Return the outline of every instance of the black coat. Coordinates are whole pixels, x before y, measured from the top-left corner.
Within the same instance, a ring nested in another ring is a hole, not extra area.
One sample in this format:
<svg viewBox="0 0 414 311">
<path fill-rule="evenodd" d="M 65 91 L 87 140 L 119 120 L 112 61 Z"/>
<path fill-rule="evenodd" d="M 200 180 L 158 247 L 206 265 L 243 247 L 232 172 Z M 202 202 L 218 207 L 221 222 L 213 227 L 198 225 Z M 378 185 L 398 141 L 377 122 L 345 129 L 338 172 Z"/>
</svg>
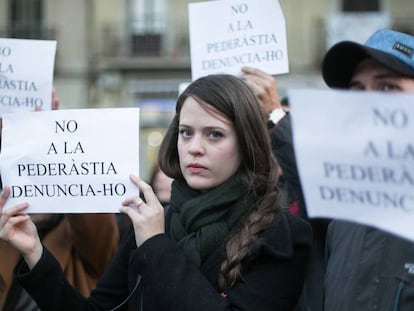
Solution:
<svg viewBox="0 0 414 311">
<path fill-rule="evenodd" d="M 295 157 L 294 150 L 290 115 L 288 114 L 281 121 L 271 128 L 269 132 L 272 145 L 272 150 L 282 169 L 284 177 L 296 197 L 299 207 L 300 216 L 307 220 L 311 224 L 314 237 L 311 257 L 300 304 L 296 311 L 318 311 L 323 309 L 324 288 L 323 288 L 325 273 L 325 246 L 326 234 L 330 219 L 325 219 L 319 218 L 309 219 L 307 215 L 305 202 Z"/>
<path fill-rule="evenodd" d="M 262 311 L 293 310 L 300 294 L 305 274 L 306 265 L 311 248 L 312 234 L 310 226 L 298 217 L 282 214 L 266 232 L 262 241 L 252 248 L 251 254 L 243 264 L 243 280 L 238 282 L 223 298 L 217 284 L 220 266 L 224 256 L 224 245 L 216 250 L 200 268 L 192 264 L 173 240 L 166 234 L 159 234 L 147 240 L 137 250 L 133 233 L 125 240 L 109 269 L 98 283 L 90 298 L 86 299 L 74 291 L 67 282 L 58 264 L 46 249 L 37 265 L 29 272 L 23 263 L 15 269 L 15 276 L 44 311 L 51 310 L 110 310 L 121 303 L 132 291 L 132 297 L 128 302 L 130 310 L 148 310 L 152 311 L 163 310 L 192 311 L 247 310 Z M 122 307 L 116 310 L 128 310 Z"/>
<path fill-rule="evenodd" d="M 326 298 L 324 307 L 326 311 L 367 310 L 386 311 L 390 310 L 407 311 L 414 310 L 414 243 L 410 241 L 386 232 L 370 227 L 344 221 L 334 220 L 329 226 L 327 240 L 327 253 L 329 257 L 325 281 Z"/>
</svg>

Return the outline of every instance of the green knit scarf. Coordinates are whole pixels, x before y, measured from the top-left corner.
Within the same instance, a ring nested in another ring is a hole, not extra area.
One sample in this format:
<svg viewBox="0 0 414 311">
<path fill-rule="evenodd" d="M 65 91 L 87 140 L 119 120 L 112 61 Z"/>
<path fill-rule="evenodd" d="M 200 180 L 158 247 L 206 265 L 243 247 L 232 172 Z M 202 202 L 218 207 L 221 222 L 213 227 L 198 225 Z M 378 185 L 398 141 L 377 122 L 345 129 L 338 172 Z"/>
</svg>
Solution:
<svg viewBox="0 0 414 311">
<path fill-rule="evenodd" d="M 235 174 L 224 183 L 208 191 L 204 192 L 192 189 L 183 181 L 174 181 L 172 185 L 172 192 L 170 206 L 172 212 L 170 233 L 172 237 L 190 260 L 199 267 L 207 258 L 228 236 L 234 225 L 240 221 L 243 215 L 247 212 L 249 205 L 246 203 L 245 196 L 239 174 Z"/>
</svg>

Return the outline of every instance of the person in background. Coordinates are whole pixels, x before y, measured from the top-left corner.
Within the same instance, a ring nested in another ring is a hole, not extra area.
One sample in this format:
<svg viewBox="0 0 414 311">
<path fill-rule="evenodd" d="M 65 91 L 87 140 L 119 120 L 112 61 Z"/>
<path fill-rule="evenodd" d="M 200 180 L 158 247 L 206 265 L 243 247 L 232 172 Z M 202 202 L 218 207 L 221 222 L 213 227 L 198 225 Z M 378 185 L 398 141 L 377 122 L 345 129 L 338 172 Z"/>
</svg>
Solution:
<svg viewBox="0 0 414 311">
<path fill-rule="evenodd" d="M 402 311 L 414 309 L 414 279 L 411 267 L 414 262 L 414 243 L 378 229 L 346 221 L 334 220 L 328 226 L 326 238 L 326 270 L 324 278 L 323 305 L 308 310 L 342 311 L 351 310 L 384 310 Z M 364 44 L 348 41 L 339 42 L 328 50 L 323 60 L 322 75 L 327 85 L 332 88 L 345 89 L 358 91 L 397 92 L 414 92 L 414 36 L 389 29 L 380 29 L 371 35 Z M 294 161 L 286 161 L 290 157 L 282 157 L 284 173 L 288 172 L 292 183 L 300 186 Z M 290 127 L 289 118 L 283 118 L 280 122 L 276 122 L 278 127 Z M 311 301 L 315 298 L 320 301 L 319 290 L 316 296 L 308 296 Z M 290 138 L 285 140 L 287 148 L 291 148 Z M 273 141 L 279 143 L 283 140 Z"/>
<path fill-rule="evenodd" d="M 414 243 L 378 229 L 349 222 L 335 220 L 329 225 L 327 237 L 327 268 L 325 280 L 325 301 L 324 306 L 326 311 L 337 310 L 392 310 L 399 311 L 414 310 L 414 281 L 412 269 L 408 268 L 414 261 Z M 381 29 L 371 35 L 364 44 L 347 41 L 336 44 L 325 55 L 322 66 L 323 78 L 329 87 L 359 91 L 398 92 L 414 92 L 414 36 L 388 29 Z"/>
<path fill-rule="evenodd" d="M 149 183 L 152 187 L 156 195 L 160 202 L 164 207 L 168 205 L 169 205 L 171 196 L 171 191 L 173 179 L 169 177 L 162 171 L 158 165 L 154 165 L 153 169 L 152 170 L 150 178 Z"/>
<path fill-rule="evenodd" d="M 312 235 L 310 225 L 303 220 L 282 211 L 279 206 L 277 184 L 278 174 L 276 161 L 272 153 L 269 138 L 257 100 L 250 88 L 240 79 L 231 75 L 209 75 L 192 82 L 178 98 L 175 115 L 161 145 L 159 156 L 160 169 L 173 179 L 170 205 L 167 214 L 150 186 L 134 175 L 130 177 L 143 194 L 144 200 L 138 195 L 125 199 L 121 211 L 129 216 L 133 224 L 133 230 L 127 240 L 121 246 L 112 264 L 88 299 L 81 297 L 67 282 L 56 261 L 38 237 L 29 216 L 24 213 L 29 203 L 22 203 L 2 213 L 2 209 L 10 190 L 7 186 L 0 197 L 0 236 L 21 252 L 25 261 L 15 269 L 15 277 L 44 310 L 118 310 L 128 302 L 130 310 L 209 310 L 270 310 L 293 310 L 300 295 L 311 246 Z"/>
<path fill-rule="evenodd" d="M 330 221 L 329 219 L 309 219 L 306 212 L 306 207 L 298 174 L 294 152 L 293 142 L 288 104 L 288 98 L 279 99 L 275 78 L 271 75 L 257 68 L 249 67 L 243 67 L 241 78 L 248 84 L 256 95 L 258 99 L 269 130 L 269 134 L 271 139 L 273 152 L 278 161 L 283 173 L 283 185 L 290 212 L 303 218 L 311 224 L 313 231 L 313 246 L 308 266 L 307 274 L 300 301 L 296 309 L 298 311 L 323 310 L 323 286 L 325 270 L 325 245 L 327 228 Z"/>
<path fill-rule="evenodd" d="M 116 251 L 118 243 L 118 230 L 114 214 L 72 214 L 68 215 L 58 214 L 33 214 L 31 217 L 42 242 L 56 258 L 68 281 L 84 296 L 88 296 L 96 284 L 97 280 L 105 270 Z M 33 311 L 40 310 L 36 303 L 28 294 L 13 278 L 13 269 L 21 258 L 20 253 L 4 240 L 0 240 L 0 311 L 23 311 L 28 310 Z M 56 111 L 59 107 L 59 100 L 53 88 L 52 99 L 52 109 Z M 35 111 L 41 111 L 37 107 Z"/>
</svg>

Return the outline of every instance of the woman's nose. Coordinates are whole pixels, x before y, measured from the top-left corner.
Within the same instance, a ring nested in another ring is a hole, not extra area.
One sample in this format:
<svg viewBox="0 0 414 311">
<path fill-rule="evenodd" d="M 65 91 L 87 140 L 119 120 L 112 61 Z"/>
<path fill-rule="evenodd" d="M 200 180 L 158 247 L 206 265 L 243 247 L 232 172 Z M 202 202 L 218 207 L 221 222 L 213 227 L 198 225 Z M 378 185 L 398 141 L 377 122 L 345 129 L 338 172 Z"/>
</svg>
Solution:
<svg viewBox="0 0 414 311">
<path fill-rule="evenodd" d="M 201 154 L 204 152 L 203 141 L 201 137 L 197 135 L 195 135 L 192 139 L 189 145 L 189 153 L 194 154 Z"/>
</svg>

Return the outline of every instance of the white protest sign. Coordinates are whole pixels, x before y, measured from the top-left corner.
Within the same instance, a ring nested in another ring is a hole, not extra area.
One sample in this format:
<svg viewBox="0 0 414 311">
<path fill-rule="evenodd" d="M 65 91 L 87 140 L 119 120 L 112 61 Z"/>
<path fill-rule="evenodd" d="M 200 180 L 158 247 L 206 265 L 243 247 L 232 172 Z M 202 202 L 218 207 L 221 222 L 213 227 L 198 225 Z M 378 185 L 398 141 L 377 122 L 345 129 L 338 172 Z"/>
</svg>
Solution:
<svg viewBox="0 0 414 311">
<path fill-rule="evenodd" d="M 3 125 L 2 148 L 0 155 L 0 170 L 3 183 L 11 188 L 11 194 L 4 209 L 7 209 L 21 202 L 30 202 L 28 213 L 69 213 L 118 212 L 123 198 L 138 194 L 138 189 L 129 180 L 129 174 L 139 175 L 139 108 L 114 108 L 112 109 L 90 109 L 54 110 L 38 112 L 11 113 L 3 115 Z"/>
<path fill-rule="evenodd" d="M 263 70 L 270 74 L 279 74 L 289 72 L 285 21 L 283 13 L 277 0 L 223 0 L 219 1 L 213 1 L 193 3 L 189 3 L 189 25 L 192 79 L 194 80 L 204 75 L 219 73 L 225 73 L 237 75 L 241 73 L 240 69 L 244 66 L 252 66 Z"/>
<path fill-rule="evenodd" d="M 347 220 L 376 227 L 399 235 L 414 241 L 414 94 L 400 93 L 386 93 L 314 90 L 292 90 L 288 92 L 292 120 L 295 152 L 300 177 L 309 216 L 335 218 Z"/>
<path fill-rule="evenodd" d="M 43 110 L 51 110 L 51 104 L 53 76 L 56 48 L 56 41 L 42 40 L 14 39 L 6 39 L 0 38 L 0 115 L 7 112 L 33 111 L 37 105 Z"/>
</svg>

